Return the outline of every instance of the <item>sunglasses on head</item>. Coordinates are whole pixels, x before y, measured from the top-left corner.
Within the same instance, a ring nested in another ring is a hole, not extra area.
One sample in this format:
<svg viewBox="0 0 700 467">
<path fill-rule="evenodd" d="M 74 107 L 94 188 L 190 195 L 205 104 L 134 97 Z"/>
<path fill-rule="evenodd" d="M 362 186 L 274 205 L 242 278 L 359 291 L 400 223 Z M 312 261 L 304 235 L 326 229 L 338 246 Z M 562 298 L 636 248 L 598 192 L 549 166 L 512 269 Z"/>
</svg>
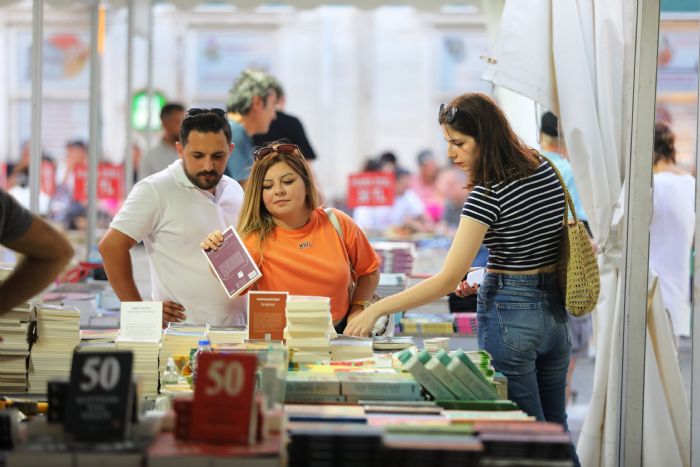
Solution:
<svg viewBox="0 0 700 467">
<path fill-rule="evenodd" d="M 225 117 L 226 113 L 223 109 L 217 108 L 210 108 L 212 109 L 204 108 L 189 108 L 185 118 L 208 113 L 212 113 L 220 117 Z"/>
<path fill-rule="evenodd" d="M 258 149 L 254 151 L 253 155 L 255 160 L 258 161 L 273 153 L 281 153 L 287 155 L 294 155 L 298 154 L 299 148 L 296 144 L 284 143 L 283 144 L 269 145 Z"/>
<path fill-rule="evenodd" d="M 449 124 L 453 123 L 456 119 L 458 113 L 463 112 L 456 107 L 447 105 L 449 104 L 440 104 L 439 111 L 439 120 L 443 120 Z"/>
</svg>

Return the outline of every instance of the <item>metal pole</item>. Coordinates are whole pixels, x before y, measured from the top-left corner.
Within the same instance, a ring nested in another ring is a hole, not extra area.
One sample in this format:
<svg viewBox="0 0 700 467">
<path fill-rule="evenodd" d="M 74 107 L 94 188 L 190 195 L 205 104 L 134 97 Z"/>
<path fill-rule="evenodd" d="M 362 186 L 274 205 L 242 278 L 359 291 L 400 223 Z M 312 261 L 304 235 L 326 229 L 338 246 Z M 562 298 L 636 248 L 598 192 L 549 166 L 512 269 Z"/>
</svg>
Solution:
<svg viewBox="0 0 700 467">
<path fill-rule="evenodd" d="M 42 118 L 43 66 L 42 60 L 43 54 L 43 0 L 34 0 L 33 5 L 32 66 L 31 122 L 30 162 L 29 169 L 30 208 L 32 212 L 39 213 L 40 209 L 39 205 L 40 193 L 41 161 L 42 146 L 41 142 Z"/>
<path fill-rule="evenodd" d="M 659 24 L 659 0 L 636 0 L 635 54 L 631 122 L 631 142 L 626 162 L 625 190 L 626 220 L 624 227 L 623 285 L 623 307 L 624 319 L 622 327 L 623 340 L 620 403 L 620 415 L 618 465 L 628 467 L 642 466 L 642 454 L 644 419 L 644 387 L 647 309 L 649 240 L 652 201 L 651 190 L 652 180 L 653 131 L 655 111 L 657 53 Z"/>
<path fill-rule="evenodd" d="M 147 109 L 146 138 L 146 153 L 150 152 L 152 147 L 151 138 L 151 127 L 152 111 L 153 89 L 153 38 L 154 22 L 153 1 L 149 0 L 148 33 L 147 71 Z"/>
<path fill-rule="evenodd" d="M 90 91 L 89 112 L 90 124 L 89 128 L 88 175 L 88 206 L 87 211 L 88 219 L 87 242 L 86 259 L 89 259 L 92 250 L 96 243 L 97 185 L 98 180 L 97 173 L 97 167 L 99 162 L 100 140 L 99 130 L 100 126 L 100 66 L 98 50 L 100 5 L 99 0 L 95 0 L 91 6 L 91 44 L 90 67 Z"/>
<path fill-rule="evenodd" d="M 692 325 L 691 384 L 691 465 L 700 465 L 700 313 L 700 278 L 700 261 L 695 253 L 694 258 L 692 309 L 693 313 Z M 700 248 L 700 215 L 696 214 L 695 241 L 695 252 Z M 698 119 L 696 130 L 696 168 L 700 166 L 700 143 L 697 139 L 697 135 L 700 135 L 700 119 Z M 700 191 L 696 182 L 695 210 L 697 214 L 700 205 Z M 696 171 L 696 181 L 698 175 Z"/>
<path fill-rule="evenodd" d="M 127 5 L 128 11 L 127 40 L 126 92 L 126 96 L 125 129 L 126 133 L 125 164 L 124 163 L 125 171 L 125 189 L 124 196 L 126 197 L 132 188 L 133 182 L 133 173 L 134 169 L 132 148 L 133 144 L 133 136 L 131 130 L 131 119 L 133 94 L 132 87 L 133 51 L 134 19 L 134 0 L 129 0 Z"/>
</svg>

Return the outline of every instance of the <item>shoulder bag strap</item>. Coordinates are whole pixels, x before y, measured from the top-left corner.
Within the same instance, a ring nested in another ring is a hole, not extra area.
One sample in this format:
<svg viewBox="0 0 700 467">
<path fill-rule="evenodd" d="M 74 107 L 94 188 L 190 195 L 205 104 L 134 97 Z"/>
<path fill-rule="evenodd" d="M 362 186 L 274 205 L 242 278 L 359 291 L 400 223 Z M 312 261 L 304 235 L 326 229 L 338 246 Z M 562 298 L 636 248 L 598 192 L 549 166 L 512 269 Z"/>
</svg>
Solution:
<svg viewBox="0 0 700 467">
<path fill-rule="evenodd" d="M 352 262 L 349 253 L 345 244 L 344 236 L 342 227 L 339 220 L 337 216 L 332 208 L 325 208 L 324 211 L 329 219 L 335 230 L 339 236 L 342 247 L 345 254 L 348 259 L 348 263 L 350 267 L 351 271 L 351 275 L 354 279 L 356 276 Z"/>
</svg>

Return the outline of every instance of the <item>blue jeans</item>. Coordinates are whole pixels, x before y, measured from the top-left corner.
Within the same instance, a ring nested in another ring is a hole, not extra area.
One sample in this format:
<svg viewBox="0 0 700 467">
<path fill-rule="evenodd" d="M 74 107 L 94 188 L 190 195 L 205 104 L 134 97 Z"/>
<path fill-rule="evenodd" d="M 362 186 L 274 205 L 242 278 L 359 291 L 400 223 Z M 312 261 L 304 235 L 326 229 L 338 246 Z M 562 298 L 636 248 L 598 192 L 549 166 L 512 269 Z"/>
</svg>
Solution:
<svg viewBox="0 0 700 467">
<path fill-rule="evenodd" d="M 524 411 L 537 419 L 561 423 L 568 431 L 565 401 L 566 380 L 571 348 L 570 337 L 567 324 L 568 320 L 555 274 L 547 273 L 528 275 L 511 275 L 486 273 L 478 292 L 477 301 L 478 340 L 480 348 L 489 352 L 493 359 L 494 368 L 507 377 L 508 397 Z"/>
</svg>

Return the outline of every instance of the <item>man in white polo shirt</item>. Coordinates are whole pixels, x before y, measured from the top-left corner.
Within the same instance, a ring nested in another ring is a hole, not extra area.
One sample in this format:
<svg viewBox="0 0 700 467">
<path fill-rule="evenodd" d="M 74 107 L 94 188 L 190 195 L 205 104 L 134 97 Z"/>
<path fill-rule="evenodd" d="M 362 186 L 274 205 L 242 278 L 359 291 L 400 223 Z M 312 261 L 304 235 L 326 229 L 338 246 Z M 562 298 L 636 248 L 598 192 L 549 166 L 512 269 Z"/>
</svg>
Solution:
<svg viewBox="0 0 700 467">
<path fill-rule="evenodd" d="M 235 180 L 223 175 L 231 150 L 231 128 L 222 109 L 190 109 L 182 123 L 176 148 L 179 158 L 165 169 L 144 179 L 134 187 L 99 245 L 108 279 L 121 301 L 142 301 L 134 280 L 129 250 L 140 241 L 144 242 L 151 270 L 152 300 L 163 302 L 163 323 L 174 321 L 233 325 L 246 323 L 245 304 L 242 298 L 229 299 L 208 265 L 199 245 L 209 232 L 236 224 L 243 199 L 243 190 Z"/>
</svg>

